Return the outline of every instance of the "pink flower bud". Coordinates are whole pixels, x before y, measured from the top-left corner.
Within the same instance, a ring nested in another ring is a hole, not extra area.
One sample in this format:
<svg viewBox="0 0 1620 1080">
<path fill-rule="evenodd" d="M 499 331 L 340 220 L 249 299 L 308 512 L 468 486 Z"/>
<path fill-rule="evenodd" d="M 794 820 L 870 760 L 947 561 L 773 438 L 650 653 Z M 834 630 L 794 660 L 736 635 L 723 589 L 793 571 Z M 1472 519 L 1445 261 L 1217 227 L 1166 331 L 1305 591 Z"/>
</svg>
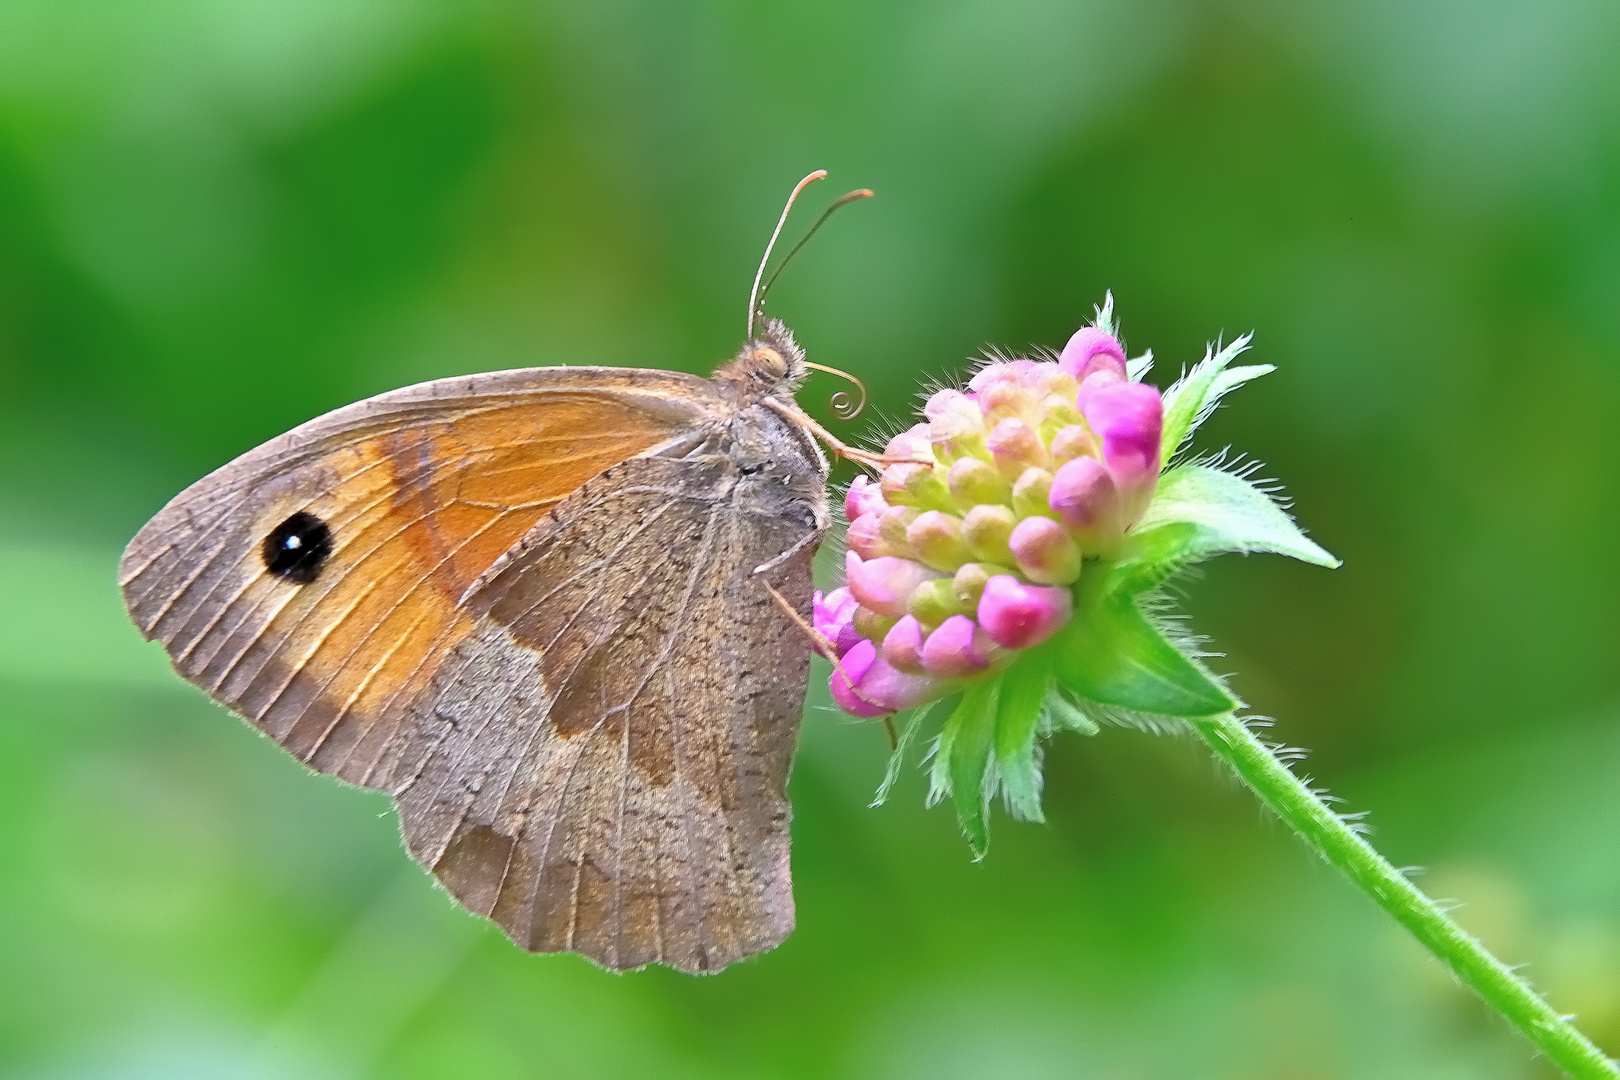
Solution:
<svg viewBox="0 0 1620 1080">
<path fill-rule="evenodd" d="M 1026 359 L 999 361 L 987 364 L 971 378 L 968 385 L 971 392 L 980 393 L 997 383 L 1006 383 L 1014 385 L 1021 385 L 1028 370 L 1035 366 L 1034 362 Z"/>
<path fill-rule="evenodd" d="M 842 656 L 860 640 L 860 636 L 853 626 L 853 618 L 859 604 L 846 587 L 833 590 L 824 596 L 818 589 L 813 595 L 813 624 L 815 629 L 834 646 L 837 655 Z"/>
<path fill-rule="evenodd" d="M 881 642 L 897 620 L 895 617 L 880 615 L 864 607 L 857 607 L 852 618 L 852 625 L 859 637 L 875 642 Z"/>
<path fill-rule="evenodd" d="M 964 517 L 963 539 L 977 560 L 1009 566 L 1013 561 L 1008 543 L 1011 533 L 1017 522 L 1017 518 L 1012 509 L 1001 505 L 980 505 L 972 508 Z"/>
<path fill-rule="evenodd" d="M 1081 456 L 1101 457 L 1101 449 L 1089 429 L 1080 422 L 1061 428 L 1052 438 L 1050 451 L 1054 468 L 1058 468 L 1070 461 Z"/>
<path fill-rule="evenodd" d="M 1050 461 L 1046 448 L 1036 431 L 1020 418 L 1010 417 L 1000 421 L 987 438 L 987 446 L 1004 478 L 1014 482 L 1028 468 L 1046 468 Z"/>
<path fill-rule="evenodd" d="M 884 456 L 888 458 L 927 462 L 932 460 L 929 426 L 925 424 L 919 424 L 892 437 L 884 450 Z"/>
<path fill-rule="evenodd" d="M 987 424 L 991 426 L 1005 419 L 1034 414 L 1039 398 L 1011 372 L 1006 370 L 1009 365 L 998 365 L 1002 370 L 999 377 L 991 380 L 977 394 L 977 402 Z"/>
<path fill-rule="evenodd" d="M 993 644 L 984 631 L 967 615 L 954 615 L 947 619 L 929 635 L 921 650 L 921 662 L 928 672 L 939 677 L 956 679 L 970 677 L 988 668 L 994 658 Z"/>
<path fill-rule="evenodd" d="M 981 367 L 969 380 L 967 393 L 976 400 L 979 393 L 990 383 L 1003 377 L 1003 365 L 999 363 L 988 363 Z"/>
<path fill-rule="evenodd" d="M 1046 585 L 1071 585 L 1081 574 L 1081 551 L 1064 526 L 1053 520 L 1043 517 L 1029 517 L 1019 523 L 1011 534 L 1009 545 L 1025 577 L 1036 583 Z"/>
<path fill-rule="evenodd" d="M 1012 506 L 1015 514 L 1021 518 L 1033 515 L 1055 517 L 1049 505 L 1049 491 L 1054 475 L 1045 469 L 1029 468 L 1019 477 L 1013 488 Z"/>
<path fill-rule="evenodd" d="M 1041 417 L 1036 431 L 1048 445 L 1058 432 L 1066 427 L 1082 423 L 1083 416 L 1076 403 L 1076 394 L 1060 395 L 1053 394 L 1042 399 L 1039 406 Z"/>
<path fill-rule="evenodd" d="M 861 717 L 874 717 L 883 715 L 885 711 L 883 706 L 855 695 L 854 690 L 865 677 L 878 657 L 876 648 L 870 641 L 862 641 L 846 654 L 835 669 L 830 680 L 831 696 L 844 712 Z"/>
<path fill-rule="evenodd" d="M 917 675 L 924 674 L 921 656 L 925 635 L 922 627 L 916 618 L 908 615 L 897 621 L 884 638 L 881 648 L 881 657 L 902 673 Z"/>
<path fill-rule="evenodd" d="M 1125 382 L 1100 388 L 1092 394 L 1086 406 L 1087 421 L 1102 441 L 1103 460 L 1120 492 L 1126 524 L 1131 524 L 1140 518 L 1152 496 L 1159 472 L 1162 431 L 1162 400 L 1158 391 L 1148 384 Z"/>
<path fill-rule="evenodd" d="M 1081 381 L 1097 370 L 1113 370 L 1121 378 L 1125 377 L 1126 367 L 1124 350 L 1116 338 L 1095 326 L 1082 327 L 1073 335 L 1063 349 L 1058 362 L 1060 368 Z"/>
<path fill-rule="evenodd" d="M 925 407 L 935 459 L 944 465 L 967 457 L 985 454 L 983 418 L 977 401 L 958 391 L 947 389 L 934 393 Z"/>
<path fill-rule="evenodd" d="M 846 533 L 846 545 L 849 550 L 858 554 L 863 560 L 882 556 L 900 554 L 884 541 L 880 531 L 881 523 L 880 515 L 876 513 L 866 513 L 852 520 Z"/>
<path fill-rule="evenodd" d="M 936 627 L 952 615 L 965 614 L 973 611 L 972 607 L 958 600 L 954 591 L 952 578 L 939 578 L 922 583 L 910 595 L 908 611 L 925 628 Z"/>
<path fill-rule="evenodd" d="M 954 510 L 954 503 L 938 469 L 932 465 L 909 463 L 898 463 L 885 468 L 880 483 L 881 492 L 890 506 L 907 506 L 926 509 Z"/>
<path fill-rule="evenodd" d="M 904 558 L 913 558 L 914 554 L 907 539 L 907 531 L 910 525 L 919 515 L 919 511 L 911 507 L 899 506 L 890 506 L 879 515 L 877 527 L 883 550 L 877 551 L 877 555 L 892 555 Z"/>
<path fill-rule="evenodd" d="M 1094 393 L 1104 387 L 1123 383 L 1126 379 L 1109 368 L 1093 372 L 1082 382 L 1077 393 L 1077 406 L 1083 414 L 1087 411 L 1089 401 Z"/>
<path fill-rule="evenodd" d="M 977 402 L 958 390 L 951 389 L 943 389 L 932 395 L 924 408 L 924 414 L 931 423 L 949 419 L 965 420 L 975 423 L 980 422 L 981 416 Z"/>
<path fill-rule="evenodd" d="M 1062 370 L 1057 363 L 1042 362 L 1034 365 L 1024 380 L 1026 384 L 1039 399 L 1060 398 L 1072 403 L 1078 389 L 1079 381 L 1072 375 Z"/>
<path fill-rule="evenodd" d="M 1123 512 L 1117 488 L 1103 463 L 1092 457 L 1079 457 L 1063 465 L 1055 475 L 1049 495 L 1049 504 L 1073 533 L 1087 553 L 1106 554 L 1114 547 L 1124 529 Z"/>
<path fill-rule="evenodd" d="M 942 696 L 948 688 L 932 677 L 903 674 L 878 655 L 876 645 L 869 641 L 861 641 L 844 657 L 830 679 L 831 695 L 840 708 L 852 716 L 870 718 L 913 707 Z"/>
<path fill-rule="evenodd" d="M 965 457 L 951 465 L 947 475 L 947 485 L 958 505 L 964 510 L 981 503 L 1007 503 L 1011 498 L 1011 485 L 996 467 L 975 457 Z"/>
<path fill-rule="evenodd" d="M 1007 571 L 999 568 L 987 568 L 986 564 L 976 563 L 967 563 L 958 569 L 951 582 L 952 592 L 965 613 L 976 611 L 983 590 L 990 577 Z"/>
<path fill-rule="evenodd" d="M 1043 642 L 1069 621 L 1073 608 L 1072 596 L 1068 588 L 1027 585 L 1010 575 L 997 575 L 986 583 L 978 608 L 978 620 L 992 641 L 1006 648 L 1026 648 Z"/>
<path fill-rule="evenodd" d="M 937 463 L 948 465 L 963 460 L 975 460 L 988 454 L 985 444 L 985 433 L 982 421 L 976 406 L 971 420 L 949 415 L 930 424 L 932 436 L 932 451 Z"/>
<path fill-rule="evenodd" d="M 847 567 L 846 581 L 850 591 L 861 605 L 877 614 L 897 618 L 907 613 L 911 592 L 924 582 L 939 577 L 938 573 L 910 560 L 887 556 L 863 561 Z"/>
<path fill-rule="evenodd" d="M 953 571 L 972 557 L 962 538 L 962 521 L 954 516 L 931 510 L 920 514 L 907 529 L 906 536 L 908 543 L 921 562 L 937 570 Z"/>
<path fill-rule="evenodd" d="M 852 523 L 862 515 L 880 513 L 887 505 L 877 484 L 863 473 L 855 478 L 847 492 L 845 502 L 845 512 L 846 520 Z"/>
</svg>

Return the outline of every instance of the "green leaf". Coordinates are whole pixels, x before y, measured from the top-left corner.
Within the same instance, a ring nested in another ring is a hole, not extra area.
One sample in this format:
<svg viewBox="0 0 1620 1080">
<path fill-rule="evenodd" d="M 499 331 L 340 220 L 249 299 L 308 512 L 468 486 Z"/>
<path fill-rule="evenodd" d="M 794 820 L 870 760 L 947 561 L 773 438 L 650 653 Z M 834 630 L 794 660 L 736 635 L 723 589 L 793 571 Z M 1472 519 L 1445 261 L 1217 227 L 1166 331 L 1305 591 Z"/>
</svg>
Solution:
<svg viewBox="0 0 1620 1080">
<path fill-rule="evenodd" d="M 1054 673 L 1059 682 L 1082 698 L 1139 712 L 1175 717 L 1199 717 L 1224 713 L 1239 706 L 1211 675 L 1168 640 L 1139 609 L 1135 594 L 1123 588 L 1109 588 L 1110 573 L 1094 574 L 1090 585 L 1083 577 L 1074 617 L 1054 639 Z"/>
<path fill-rule="evenodd" d="M 1017 818 L 1030 821 L 1044 821 L 1040 803 L 1041 779 L 1035 760 L 1035 748 L 1040 720 L 1052 681 L 1050 652 L 1045 648 L 1027 650 L 1000 678 L 1001 686 L 996 722 L 994 746 L 995 760 L 1008 810 Z"/>
<path fill-rule="evenodd" d="M 1126 551 L 1114 569 L 1124 590 L 1137 593 L 1160 583 L 1177 567 L 1222 551 L 1270 551 L 1329 568 L 1340 565 L 1339 560 L 1306 537 L 1270 496 L 1239 476 L 1208 467 L 1189 465 L 1170 470 L 1161 477 L 1155 497 L 1142 519 L 1131 531 Z"/>
<path fill-rule="evenodd" d="M 1162 462 L 1167 465 L 1195 429 L 1214 409 L 1221 396 L 1245 382 L 1274 370 L 1271 365 L 1258 365 L 1227 370 L 1228 364 L 1249 347 L 1250 335 L 1243 335 L 1217 353 L 1210 352 L 1163 395 L 1164 415 L 1162 446 Z"/>
<path fill-rule="evenodd" d="M 924 721 L 937 702 L 912 711 L 901 729 L 895 748 L 891 755 L 886 768 L 885 776 L 869 806 L 873 809 L 884 804 L 902 769 L 906 753 L 918 734 Z"/>
<path fill-rule="evenodd" d="M 931 772 L 931 799 L 947 793 L 952 796 L 960 822 L 976 860 L 983 858 L 988 848 L 988 831 L 986 816 L 988 799 L 985 787 L 997 717 L 1000 680 L 992 678 L 968 686 L 955 709 L 944 725 Z"/>
</svg>

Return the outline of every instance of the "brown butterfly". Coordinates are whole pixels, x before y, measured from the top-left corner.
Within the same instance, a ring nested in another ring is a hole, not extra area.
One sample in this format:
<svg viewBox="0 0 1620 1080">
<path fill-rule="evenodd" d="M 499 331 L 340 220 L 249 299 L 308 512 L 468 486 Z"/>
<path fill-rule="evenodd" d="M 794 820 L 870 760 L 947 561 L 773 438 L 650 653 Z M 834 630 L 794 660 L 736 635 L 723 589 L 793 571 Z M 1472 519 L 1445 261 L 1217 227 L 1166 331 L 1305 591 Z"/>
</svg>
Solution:
<svg viewBox="0 0 1620 1080">
<path fill-rule="evenodd" d="M 177 671 L 318 770 L 394 797 L 408 850 L 470 910 L 494 919 L 523 949 L 578 952 L 614 970 L 658 963 L 707 973 L 779 944 L 793 927 L 786 786 L 806 689 L 810 643 L 796 623 L 811 604 L 811 559 L 828 524 L 827 461 L 814 436 L 857 458 L 796 407 L 795 393 L 811 365 L 781 322 L 765 318 L 754 333 L 769 245 L 750 296 L 747 344 L 710 379 L 669 371 L 586 367 L 531 368 L 439 380 L 380 395 L 314 419 L 234 460 L 186 489 L 154 517 L 126 548 L 119 573 L 127 608 L 144 636 L 162 642 Z M 773 246 L 796 196 L 820 171 L 797 185 L 771 238 Z"/>
</svg>

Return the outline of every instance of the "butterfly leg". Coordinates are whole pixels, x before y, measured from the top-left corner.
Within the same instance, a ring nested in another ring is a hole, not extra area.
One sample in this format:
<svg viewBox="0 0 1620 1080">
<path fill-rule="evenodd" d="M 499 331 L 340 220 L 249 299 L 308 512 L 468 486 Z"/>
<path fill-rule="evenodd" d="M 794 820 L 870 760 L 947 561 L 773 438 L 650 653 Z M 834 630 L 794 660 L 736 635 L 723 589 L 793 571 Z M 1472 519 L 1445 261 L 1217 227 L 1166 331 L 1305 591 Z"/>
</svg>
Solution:
<svg viewBox="0 0 1620 1080">
<path fill-rule="evenodd" d="M 884 708 L 881 704 L 866 696 L 844 670 L 834 644 L 803 618 L 793 607 L 790 602 L 765 580 L 761 579 L 760 583 L 779 607 L 809 639 L 815 651 L 830 663 L 839 674 L 843 676 L 854 695 L 877 708 Z M 889 716 L 885 714 L 884 719 L 893 743 L 895 736 L 893 726 Z M 762 570 L 780 560 L 771 560 Z"/>
<path fill-rule="evenodd" d="M 825 532 L 828 523 L 824 520 L 818 523 L 815 531 L 809 533 L 791 547 L 777 556 L 756 567 L 753 572 L 756 575 L 767 573 L 788 561 L 807 547 L 813 547 L 819 543 Z M 825 518 L 826 514 L 822 513 L 821 517 Z"/>
<path fill-rule="evenodd" d="M 851 446 L 838 439 L 812 418 L 800 410 L 774 398 L 767 398 L 764 403 L 779 414 L 825 442 L 835 455 L 854 461 L 879 471 L 886 465 L 902 463 L 934 464 L 907 457 L 891 457 Z"/>
<path fill-rule="evenodd" d="M 761 584 L 779 607 L 809 639 L 818 654 L 831 663 L 838 665 L 838 659 L 834 645 L 799 614 L 785 597 L 767 582 L 762 580 Z"/>
</svg>

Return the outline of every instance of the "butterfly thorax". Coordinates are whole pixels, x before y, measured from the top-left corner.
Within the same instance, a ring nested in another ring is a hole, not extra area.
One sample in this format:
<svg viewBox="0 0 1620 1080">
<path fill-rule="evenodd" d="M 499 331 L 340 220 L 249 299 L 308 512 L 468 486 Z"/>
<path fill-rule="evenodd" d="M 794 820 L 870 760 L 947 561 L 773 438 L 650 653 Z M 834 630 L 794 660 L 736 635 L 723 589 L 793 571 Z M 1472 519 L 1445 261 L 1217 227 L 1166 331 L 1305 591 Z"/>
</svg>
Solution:
<svg viewBox="0 0 1620 1080">
<path fill-rule="evenodd" d="M 694 456 L 719 452 L 736 471 L 744 489 L 757 492 L 757 497 L 781 512 L 788 512 L 788 503 L 794 504 L 793 517 L 801 507 L 809 510 L 818 530 L 825 527 L 825 482 L 829 466 L 813 434 L 793 416 L 798 412 L 793 395 L 806 376 L 804 354 L 787 328 L 777 319 L 765 319 L 761 329 L 733 358 L 714 373 L 713 382 L 730 407 L 706 443 Z M 755 496 L 742 496 L 746 503 Z"/>
</svg>

